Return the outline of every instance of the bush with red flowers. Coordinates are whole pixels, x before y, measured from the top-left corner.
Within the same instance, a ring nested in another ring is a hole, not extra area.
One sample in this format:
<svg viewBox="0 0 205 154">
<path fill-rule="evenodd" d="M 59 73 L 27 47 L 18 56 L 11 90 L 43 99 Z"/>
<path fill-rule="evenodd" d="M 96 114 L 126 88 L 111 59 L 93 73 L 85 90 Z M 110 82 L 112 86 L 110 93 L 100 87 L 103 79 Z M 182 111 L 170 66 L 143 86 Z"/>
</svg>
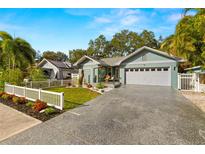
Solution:
<svg viewBox="0 0 205 154">
<path fill-rule="evenodd" d="M 6 93 L 4 92 L 0 92 L 0 97 Z"/>
<path fill-rule="evenodd" d="M 38 112 L 41 111 L 41 110 L 46 108 L 47 106 L 46 102 L 44 102 L 40 100 L 36 100 L 32 107 L 34 110 Z"/>
</svg>

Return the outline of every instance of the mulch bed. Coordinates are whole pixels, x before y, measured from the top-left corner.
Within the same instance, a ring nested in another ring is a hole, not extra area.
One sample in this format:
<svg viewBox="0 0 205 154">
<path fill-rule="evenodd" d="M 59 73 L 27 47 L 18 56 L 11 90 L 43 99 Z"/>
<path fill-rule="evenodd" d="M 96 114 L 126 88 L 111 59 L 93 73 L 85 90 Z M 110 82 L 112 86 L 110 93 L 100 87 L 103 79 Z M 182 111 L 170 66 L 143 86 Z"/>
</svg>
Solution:
<svg viewBox="0 0 205 154">
<path fill-rule="evenodd" d="M 57 112 L 53 114 L 48 115 L 44 113 L 36 112 L 30 107 L 26 106 L 26 104 L 16 104 L 14 103 L 10 100 L 5 100 L 0 98 L 0 103 L 4 104 L 13 108 L 28 115 L 33 117 L 42 121 L 45 121 L 55 117 L 64 112 L 63 110 L 56 109 Z"/>
</svg>

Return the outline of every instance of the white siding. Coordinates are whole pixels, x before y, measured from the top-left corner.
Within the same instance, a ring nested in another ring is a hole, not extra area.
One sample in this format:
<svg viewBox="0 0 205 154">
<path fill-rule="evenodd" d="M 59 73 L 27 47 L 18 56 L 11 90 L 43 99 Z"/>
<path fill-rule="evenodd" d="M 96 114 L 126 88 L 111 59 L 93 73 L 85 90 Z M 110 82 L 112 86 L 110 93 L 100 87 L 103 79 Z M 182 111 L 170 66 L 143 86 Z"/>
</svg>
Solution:
<svg viewBox="0 0 205 154">
<path fill-rule="evenodd" d="M 57 76 L 56 75 L 59 71 L 60 70 L 51 64 L 47 62 L 40 68 L 45 69 L 52 69 L 53 71 L 50 77 L 52 79 L 53 79 Z"/>
</svg>

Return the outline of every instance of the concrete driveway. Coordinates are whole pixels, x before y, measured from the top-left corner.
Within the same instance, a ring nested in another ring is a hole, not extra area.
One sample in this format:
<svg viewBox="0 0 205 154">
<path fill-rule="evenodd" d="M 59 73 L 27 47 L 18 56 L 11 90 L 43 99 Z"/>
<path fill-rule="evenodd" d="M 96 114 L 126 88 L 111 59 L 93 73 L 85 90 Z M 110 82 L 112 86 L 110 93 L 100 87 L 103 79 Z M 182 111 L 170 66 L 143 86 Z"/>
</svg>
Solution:
<svg viewBox="0 0 205 154">
<path fill-rule="evenodd" d="M 151 86 L 143 86 L 129 85 L 131 86 L 126 86 L 116 89 L 97 98 L 87 103 L 87 105 L 69 111 L 57 117 L 10 138 L 0 144 L 205 144 L 205 115 L 189 101 L 178 92 L 169 87 Z"/>
<path fill-rule="evenodd" d="M 11 136 L 23 131 L 36 125 L 42 122 L 36 119 L 26 115 L 18 111 L 0 103 L 0 141 L 1 141 Z"/>
</svg>

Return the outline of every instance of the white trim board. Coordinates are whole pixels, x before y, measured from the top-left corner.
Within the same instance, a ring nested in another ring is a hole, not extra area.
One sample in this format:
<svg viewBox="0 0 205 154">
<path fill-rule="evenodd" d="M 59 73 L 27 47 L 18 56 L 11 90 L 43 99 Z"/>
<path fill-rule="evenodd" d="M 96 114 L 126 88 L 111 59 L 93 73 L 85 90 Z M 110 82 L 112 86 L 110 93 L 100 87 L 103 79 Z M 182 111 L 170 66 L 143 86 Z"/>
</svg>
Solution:
<svg viewBox="0 0 205 154">
<path fill-rule="evenodd" d="M 143 61 L 137 62 L 125 63 L 123 63 L 127 65 L 132 64 L 132 65 L 135 64 L 150 64 L 163 63 L 175 63 L 175 61 L 169 60 L 165 60 L 161 61 Z"/>
</svg>

